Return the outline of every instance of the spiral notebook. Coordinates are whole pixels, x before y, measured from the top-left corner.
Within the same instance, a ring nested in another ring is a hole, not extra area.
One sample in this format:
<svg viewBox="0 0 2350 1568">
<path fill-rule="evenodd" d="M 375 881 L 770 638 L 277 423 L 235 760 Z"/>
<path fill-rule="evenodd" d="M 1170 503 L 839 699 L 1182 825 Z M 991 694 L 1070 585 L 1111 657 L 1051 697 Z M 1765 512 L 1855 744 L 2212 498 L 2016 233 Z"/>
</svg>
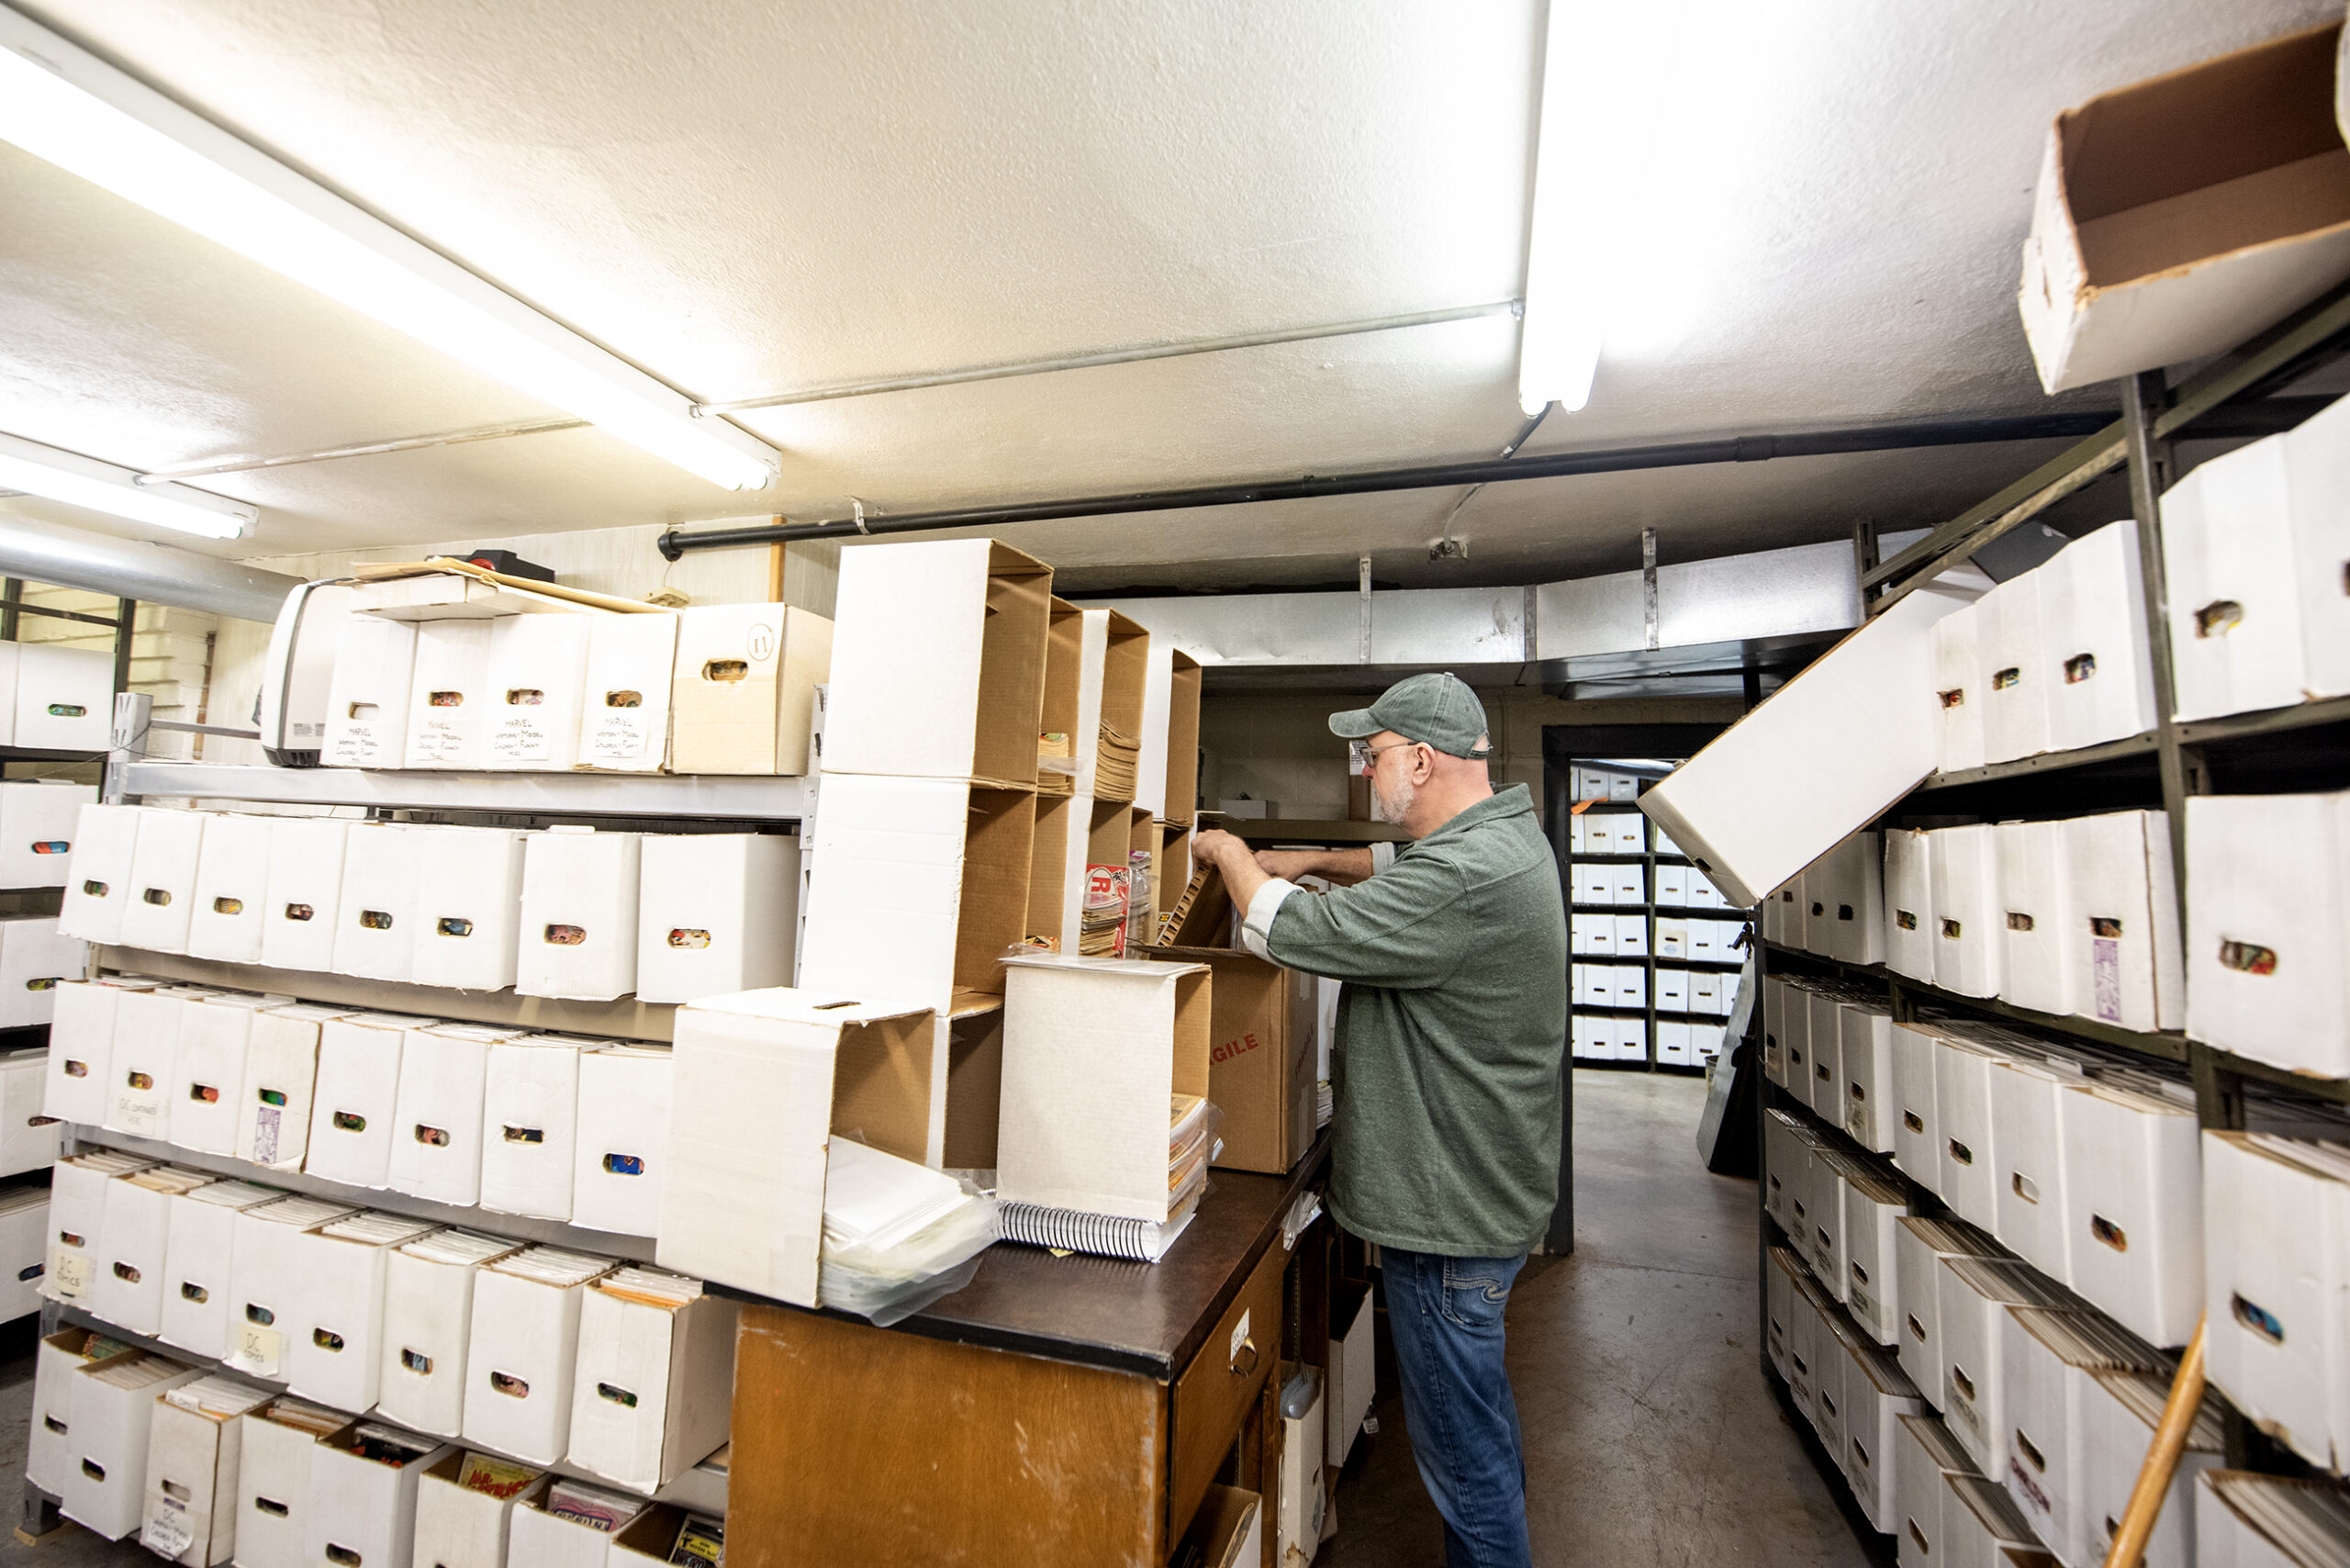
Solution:
<svg viewBox="0 0 2350 1568">
<path fill-rule="evenodd" d="M 1173 1215 L 1162 1223 L 1010 1202 L 1001 1207 L 1001 1223 L 1004 1238 L 1043 1248 L 1155 1263 L 1160 1260 L 1187 1227 L 1197 1211 L 1197 1193 Z"/>
</svg>

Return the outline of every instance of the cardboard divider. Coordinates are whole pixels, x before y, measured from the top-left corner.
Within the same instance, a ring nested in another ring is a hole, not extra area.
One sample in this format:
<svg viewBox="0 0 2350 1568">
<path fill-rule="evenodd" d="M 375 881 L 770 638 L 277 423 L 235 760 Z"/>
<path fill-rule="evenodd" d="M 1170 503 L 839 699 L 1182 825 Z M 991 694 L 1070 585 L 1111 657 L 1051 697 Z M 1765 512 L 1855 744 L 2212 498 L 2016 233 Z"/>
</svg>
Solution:
<svg viewBox="0 0 2350 1568">
<path fill-rule="evenodd" d="M 941 1166 L 949 1170 L 989 1170 L 996 1167 L 1003 1062 L 1003 1013 L 1000 998 L 989 997 L 978 1002 L 960 1002 L 946 1026 L 948 1058 Z"/>
<path fill-rule="evenodd" d="M 1035 738 L 1041 711 L 1051 601 L 1050 569 L 1017 551 L 990 543 L 985 622 L 981 635 L 977 721 L 973 750 L 973 776 L 1010 783 L 1033 783 L 1035 776 Z"/>
<path fill-rule="evenodd" d="M 1195 821 L 1199 772 L 1199 735 L 1203 669 L 1198 661 L 1180 651 L 1172 651 L 1164 796 L 1161 816 L 1166 822 L 1188 827 Z"/>
<path fill-rule="evenodd" d="M 1046 939 L 1057 951 L 1062 944 L 1067 906 L 1071 820 L 1084 806 L 1072 797 L 1041 792 L 1035 797 L 1036 808 L 1027 888 L 1027 937 Z"/>
<path fill-rule="evenodd" d="M 845 1027 L 834 1057 L 831 1130 L 878 1149 L 919 1162 L 925 1160 L 934 1043 L 931 1014 L 912 1013 Z"/>
<path fill-rule="evenodd" d="M 1040 766 L 1037 776 L 1040 791 L 1067 795 L 1075 790 L 1074 764 L 1079 744 L 1080 668 L 1083 639 L 1082 614 L 1077 606 L 1056 596 L 1050 599 L 1039 734 L 1063 735 L 1064 756 L 1073 767 L 1070 773 L 1049 773 Z"/>
<path fill-rule="evenodd" d="M 999 959 L 1005 948 L 1017 945 L 1026 933 L 1029 909 L 1028 879 L 1032 866 L 1036 819 L 1036 797 L 1028 790 L 972 789 L 967 823 L 955 950 L 954 982 L 957 989 L 1001 995 L 1004 984 Z"/>
</svg>

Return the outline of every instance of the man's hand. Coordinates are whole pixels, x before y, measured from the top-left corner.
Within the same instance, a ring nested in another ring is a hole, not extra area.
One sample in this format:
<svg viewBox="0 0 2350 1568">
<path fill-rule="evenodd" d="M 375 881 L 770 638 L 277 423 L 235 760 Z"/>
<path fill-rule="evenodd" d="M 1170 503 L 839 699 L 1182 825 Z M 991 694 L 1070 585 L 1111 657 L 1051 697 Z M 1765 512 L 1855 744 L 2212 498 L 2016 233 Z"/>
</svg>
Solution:
<svg viewBox="0 0 2350 1568">
<path fill-rule="evenodd" d="M 1268 875 L 1293 881 L 1304 876 L 1320 874 L 1326 856 L 1319 852 L 1296 850 L 1261 850 L 1255 853 L 1256 865 Z"/>
<path fill-rule="evenodd" d="M 1196 834 L 1192 846 L 1194 858 L 1214 866 L 1230 880 L 1232 873 L 1229 868 L 1233 861 L 1251 863 L 1268 858 L 1286 858 L 1276 855 L 1254 856 L 1244 841 L 1230 833 L 1220 830 L 1207 830 Z"/>
</svg>

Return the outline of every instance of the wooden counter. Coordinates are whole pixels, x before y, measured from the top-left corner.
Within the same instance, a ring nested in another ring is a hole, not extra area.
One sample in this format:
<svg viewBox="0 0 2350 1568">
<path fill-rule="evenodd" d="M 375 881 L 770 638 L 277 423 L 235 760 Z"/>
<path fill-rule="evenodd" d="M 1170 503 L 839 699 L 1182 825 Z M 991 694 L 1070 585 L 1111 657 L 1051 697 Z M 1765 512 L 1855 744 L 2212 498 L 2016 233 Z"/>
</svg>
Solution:
<svg viewBox="0 0 2350 1568">
<path fill-rule="evenodd" d="M 972 1285 L 887 1330 L 857 1318 L 753 1300 L 744 1307 L 738 1344 L 727 1546 L 730 1568 L 845 1562 L 890 1568 L 956 1564 L 1159 1565 L 1238 1443 L 1237 1484 L 1267 1493 L 1266 1564 L 1274 1551 L 1269 1480 L 1278 1462 L 1275 1371 L 1282 1358 L 1290 1302 L 1325 1297 L 1319 1276 L 1292 1291 L 1281 1224 L 1299 1194 L 1323 1179 L 1329 1155 L 1326 1135 L 1286 1178 L 1217 1170 L 1194 1222 L 1158 1265 L 1051 1253 L 1006 1242 L 990 1249 Z"/>
</svg>

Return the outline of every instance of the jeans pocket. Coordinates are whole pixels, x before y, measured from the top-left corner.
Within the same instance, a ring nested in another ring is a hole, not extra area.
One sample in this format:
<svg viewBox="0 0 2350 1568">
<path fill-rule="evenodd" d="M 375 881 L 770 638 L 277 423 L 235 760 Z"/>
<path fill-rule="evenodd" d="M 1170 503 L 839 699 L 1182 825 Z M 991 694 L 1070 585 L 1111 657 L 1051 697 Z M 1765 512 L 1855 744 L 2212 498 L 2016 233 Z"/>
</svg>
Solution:
<svg viewBox="0 0 2350 1568">
<path fill-rule="evenodd" d="M 1445 1258 L 1443 1264 L 1439 1310 L 1447 1319 L 1462 1327 L 1473 1330 L 1492 1330 L 1500 1328 L 1510 1291 L 1523 1260 L 1516 1258 Z"/>
</svg>

